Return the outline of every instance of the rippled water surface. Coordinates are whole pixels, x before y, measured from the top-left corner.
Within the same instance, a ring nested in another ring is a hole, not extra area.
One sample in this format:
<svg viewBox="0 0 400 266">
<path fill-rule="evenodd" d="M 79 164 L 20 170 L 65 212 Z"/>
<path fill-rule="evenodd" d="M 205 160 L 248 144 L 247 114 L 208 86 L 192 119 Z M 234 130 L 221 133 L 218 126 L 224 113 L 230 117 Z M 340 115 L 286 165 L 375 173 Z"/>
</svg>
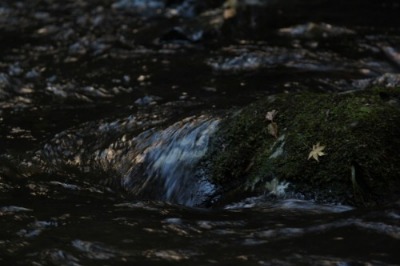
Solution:
<svg viewBox="0 0 400 266">
<path fill-rule="evenodd" d="M 318 204 L 299 195 L 259 195 L 215 205 L 219 188 L 209 180 L 199 164 L 219 123 L 225 116 L 261 97 L 278 92 L 316 91 L 326 93 L 360 90 L 373 86 L 400 87 L 400 4 L 396 1 L 255 0 L 237 1 L 89 0 L 60 2 L 48 0 L 17 1 L 2 0 L 0 8 L 0 265 L 237 265 L 400 265 L 400 203 L 396 202 L 376 209 L 358 209 L 333 203 Z"/>
<path fill-rule="evenodd" d="M 96 191 L 85 191 L 85 195 L 66 188 L 66 184 L 51 182 L 48 188 L 52 190 L 52 199 L 20 193 L 19 205 L 3 205 L 1 212 L 2 241 L 0 245 L 2 253 L 2 263 L 21 265 L 88 265 L 157 264 L 195 263 L 201 265 L 229 265 L 234 264 L 259 265 L 397 265 L 400 260 L 398 249 L 400 234 L 400 219 L 399 204 L 379 210 L 353 210 L 349 207 L 341 206 L 323 206 L 300 200 L 285 200 L 262 203 L 262 199 L 248 199 L 248 202 L 225 209 L 212 210 L 188 208 L 159 202 L 126 201 L 106 192 Z"/>
</svg>

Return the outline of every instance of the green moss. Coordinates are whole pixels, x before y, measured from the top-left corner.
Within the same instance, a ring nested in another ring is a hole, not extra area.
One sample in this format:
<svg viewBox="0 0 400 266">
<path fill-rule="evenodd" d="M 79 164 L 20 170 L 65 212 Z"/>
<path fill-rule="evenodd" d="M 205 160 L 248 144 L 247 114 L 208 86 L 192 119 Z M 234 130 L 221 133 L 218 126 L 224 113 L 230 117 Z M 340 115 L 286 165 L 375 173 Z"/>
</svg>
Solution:
<svg viewBox="0 0 400 266">
<path fill-rule="evenodd" d="M 266 184 L 276 177 L 280 180 L 290 182 L 294 191 L 314 194 L 319 191 L 323 198 L 332 197 L 338 201 L 360 205 L 374 204 L 399 193 L 400 188 L 400 112 L 397 105 L 400 93 L 397 89 L 374 89 L 374 90 L 345 94 L 321 94 L 313 93 L 285 94 L 267 98 L 251 105 L 234 115 L 226 119 L 219 133 L 215 146 L 210 155 L 212 163 L 211 172 L 214 181 L 226 187 L 240 187 L 244 190 L 264 189 Z M 277 109 L 278 113 L 274 120 L 279 126 L 279 138 L 276 139 L 267 132 L 268 122 L 265 118 L 266 112 Z M 326 156 L 320 157 L 319 162 L 307 157 L 314 144 L 319 143 L 325 146 Z"/>
</svg>

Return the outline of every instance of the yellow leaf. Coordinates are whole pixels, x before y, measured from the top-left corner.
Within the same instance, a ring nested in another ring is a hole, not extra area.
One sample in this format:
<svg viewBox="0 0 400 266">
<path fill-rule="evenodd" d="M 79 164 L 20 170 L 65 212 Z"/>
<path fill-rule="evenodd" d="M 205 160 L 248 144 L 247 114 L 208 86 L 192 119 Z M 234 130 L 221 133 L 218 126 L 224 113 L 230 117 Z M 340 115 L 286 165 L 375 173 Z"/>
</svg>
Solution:
<svg viewBox="0 0 400 266">
<path fill-rule="evenodd" d="M 312 158 L 316 160 L 317 161 L 319 161 L 318 157 L 326 155 L 323 151 L 325 148 L 325 146 L 320 146 L 320 145 L 319 141 L 315 146 L 314 144 L 312 150 L 309 154 L 308 159 Z"/>
<path fill-rule="evenodd" d="M 274 122 L 269 123 L 271 124 L 268 124 L 267 130 L 268 128 L 268 133 L 276 138 L 278 138 L 278 125 Z"/>
<path fill-rule="evenodd" d="M 223 17 L 225 20 L 230 19 L 236 16 L 238 4 L 238 0 L 227 0 L 224 4 L 224 8 Z"/>
</svg>

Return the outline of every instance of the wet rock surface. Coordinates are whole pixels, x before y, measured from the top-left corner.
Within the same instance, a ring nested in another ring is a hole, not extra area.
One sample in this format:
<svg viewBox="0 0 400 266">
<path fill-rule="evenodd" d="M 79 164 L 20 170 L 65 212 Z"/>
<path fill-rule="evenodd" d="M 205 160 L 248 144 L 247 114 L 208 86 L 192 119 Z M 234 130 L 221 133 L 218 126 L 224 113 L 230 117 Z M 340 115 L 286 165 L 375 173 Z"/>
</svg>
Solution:
<svg viewBox="0 0 400 266">
<path fill-rule="evenodd" d="M 224 145 L 224 150 L 211 149 L 208 161 L 211 176 L 225 188 L 230 187 L 231 193 L 242 193 L 256 191 L 276 197 L 298 197 L 313 200 L 317 202 L 335 202 L 359 206 L 377 205 L 395 200 L 399 197 L 399 183 L 397 163 L 400 143 L 397 138 L 400 128 L 398 123 L 400 116 L 398 88 L 374 88 L 365 90 L 334 94 L 298 93 L 274 95 L 249 106 L 223 122 L 220 131 L 215 138 L 215 146 Z"/>
</svg>

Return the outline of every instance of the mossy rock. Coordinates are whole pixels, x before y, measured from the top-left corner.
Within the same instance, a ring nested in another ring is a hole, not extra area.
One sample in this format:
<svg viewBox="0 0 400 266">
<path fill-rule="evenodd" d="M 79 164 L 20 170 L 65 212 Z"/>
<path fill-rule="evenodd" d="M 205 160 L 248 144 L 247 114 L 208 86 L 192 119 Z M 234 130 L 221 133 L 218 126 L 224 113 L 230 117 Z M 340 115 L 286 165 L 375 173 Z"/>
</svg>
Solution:
<svg viewBox="0 0 400 266">
<path fill-rule="evenodd" d="M 400 196 L 400 89 L 377 89 L 341 94 L 304 93 L 275 95 L 259 101 L 226 118 L 219 131 L 207 159 L 210 163 L 209 169 L 212 180 L 223 187 L 225 191 L 234 191 L 242 193 L 252 191 L 277 194 L 276 184 L 289 184 L 288 191 L 322 202 L 330 202 L 351 204 L 356 206 L 381 204 Z M 266 113 L 273 110 L 278 112 L 273 121 L 278 127 L 278 136 L 274 137 L 268 131 L 268 126 L 271 122 L 266 119 Z M 309 158 L 309 154 L 317 143 L 325 147 L 323 151 L 326 155 L 316 158 Z"/>
</svg>

